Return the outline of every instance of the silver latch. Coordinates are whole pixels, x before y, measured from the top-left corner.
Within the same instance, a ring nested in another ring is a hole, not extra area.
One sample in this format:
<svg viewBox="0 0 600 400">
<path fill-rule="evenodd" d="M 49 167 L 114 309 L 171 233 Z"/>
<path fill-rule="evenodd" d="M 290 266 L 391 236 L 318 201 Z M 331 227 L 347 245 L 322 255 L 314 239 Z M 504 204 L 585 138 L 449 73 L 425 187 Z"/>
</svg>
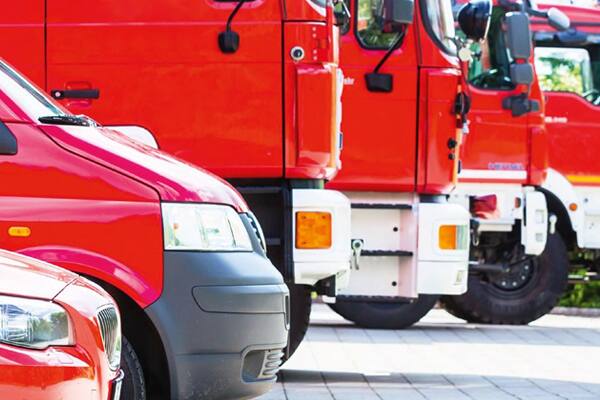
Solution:
<svg viewBox="0 0 600 400">
<path fill-rule="evenodd" d="M 352 253 L 353 251 L 352 260 L 352 267 L 357 270 L 359 270 L 359 261 L 364 245 L 364 240 L 360 239 L 353 239 L 351 243 Z"/>
<path fill-rule="evenodd" d="M 554 234 L 556 231 L 556 226 L 558 219 L 556 215 L 554 214 L 550 214 L 549 219 L 549 232 L 550 234 Z"/>
</svg>

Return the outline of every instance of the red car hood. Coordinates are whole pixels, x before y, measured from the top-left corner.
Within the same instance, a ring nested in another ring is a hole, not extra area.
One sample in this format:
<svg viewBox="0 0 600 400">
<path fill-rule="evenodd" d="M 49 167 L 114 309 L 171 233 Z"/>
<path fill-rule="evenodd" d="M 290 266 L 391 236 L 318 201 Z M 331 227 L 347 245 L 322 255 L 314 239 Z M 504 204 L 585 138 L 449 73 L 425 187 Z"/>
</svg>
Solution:
<svg viewBox="0 0 600 400">
<path fill-rule="evenodd" d="M 81 156 L 129 176 L 148 185 L 156 190 L 163 201 L 187 202 L 199 202 L 225 204 L 233 206 L 239 212 L 244 212 L 248 210 L 246 203 L 236 190 L 227 183 L 211 173 L 159 150 L 152 148 L 134 140 L 112 129 L 61 125 L 39 125 L 40 128 L 58 144 L 64 148 Z"/>
<path fill-rule="evenodd" d="M 0 295 L 9 295 L 23 297 L 32 297 L 47 300 L 51 300 L 62 291 L 65 287 L 78 278 L 78 275 L 66 270 L 32 258 L 0 249 Z"/>
</svg>

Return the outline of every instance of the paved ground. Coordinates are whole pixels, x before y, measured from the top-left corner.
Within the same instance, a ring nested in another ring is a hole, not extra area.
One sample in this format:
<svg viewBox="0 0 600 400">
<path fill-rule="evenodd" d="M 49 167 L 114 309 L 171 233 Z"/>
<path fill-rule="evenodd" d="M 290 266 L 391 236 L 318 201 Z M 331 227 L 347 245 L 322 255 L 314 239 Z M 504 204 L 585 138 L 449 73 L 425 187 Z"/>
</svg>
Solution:
<svg viewBox="0 0 600 400">
<path fill-rule="evenodd" d="M 286 366 L 274 390 L 260 400 L 320 400 L 325 399 L 348 400 L 461 400 L 465 399 L 492 400 L 600 399 L 600 318 L 590 318 L 549 315 L 529 326 L 521 327 L 474 325 L 455 318 L 440 310 L 434 310 L 414 328 L 402 331 L 382 331 L 357 328 L 339 317 L 322 304 L 315 304 L 307 339 Z"/>
</svg>

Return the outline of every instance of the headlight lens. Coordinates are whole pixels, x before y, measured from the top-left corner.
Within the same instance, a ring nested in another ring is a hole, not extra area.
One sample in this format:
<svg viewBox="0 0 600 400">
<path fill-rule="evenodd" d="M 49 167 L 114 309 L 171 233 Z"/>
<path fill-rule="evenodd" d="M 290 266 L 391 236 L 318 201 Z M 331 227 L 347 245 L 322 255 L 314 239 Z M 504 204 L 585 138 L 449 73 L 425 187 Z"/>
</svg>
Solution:
<svg viewBox="0 0 600 400">
<path fill-rule="evenodd" d="M 182 203 L 163 203 L 162 208 L 164 232 L 165 250 L 228 251 L 252 251 L 252 242 L 239 214 L 232 207 L 217 205 Z"/>
<path fill-rule="evenodd" d="M 61 306 L 48 301 L 28 299 L 8 296 L 0 296 L 0 342 L 22 347 L 36 349 L 44 349 L 50 346 L 60 346 L 73 345 L 73 336 L 68 313 Z"/>
</svg>

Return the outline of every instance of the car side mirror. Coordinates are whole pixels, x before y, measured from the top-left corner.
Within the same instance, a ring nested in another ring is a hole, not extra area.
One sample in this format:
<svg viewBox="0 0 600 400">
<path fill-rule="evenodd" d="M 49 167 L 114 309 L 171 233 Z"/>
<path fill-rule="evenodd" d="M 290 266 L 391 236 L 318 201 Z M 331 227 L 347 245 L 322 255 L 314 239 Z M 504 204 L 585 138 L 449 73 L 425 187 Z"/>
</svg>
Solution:
<svg viewBox="0 0 600 400">
<path fill-rule="evenodd" d="M 548 22 L 550 26 L 558 31 L 567 31 L 570 27 L 570 20 L 568 16 L 563 12 L 556 8 L 552 7 L 546 11 Z"/>
<path fill-rule="evenodd" d="M 527 60 L 530 58 L 532 50 L 532 40 L 529 16 L 523 12 L 508 12 L 505 17 L 507 46 L 511 54 L 514 59 L 523 59 Z"/>
<path fill-rule="evenodd" d="M 519 64 L 513 63 L 510 67 L 510 75 L 511 81 L 515 84 L 532 85 L 534 78 L 534 73 L 532 65 L 528 63 Z"/>
<path fill-rule="evenodd" d="M 384 0 L 381 9 L 381 13 L 380 17 L 383 23 L 383 32 L 390 33 L 399 32 L 403 30 L 405 25 L 413 24 L 415 5 L 414 0 Z"/>
<path fill-rule="evenodd" d="M 492 11 L 492 4 L 490 0 L 472 0 L 460 8 L 457 18 L 459 26 L 463 33 L 470 39 L 477 41 L 484 39 L 487 35 L 489 29 Z"/>
</svg>

